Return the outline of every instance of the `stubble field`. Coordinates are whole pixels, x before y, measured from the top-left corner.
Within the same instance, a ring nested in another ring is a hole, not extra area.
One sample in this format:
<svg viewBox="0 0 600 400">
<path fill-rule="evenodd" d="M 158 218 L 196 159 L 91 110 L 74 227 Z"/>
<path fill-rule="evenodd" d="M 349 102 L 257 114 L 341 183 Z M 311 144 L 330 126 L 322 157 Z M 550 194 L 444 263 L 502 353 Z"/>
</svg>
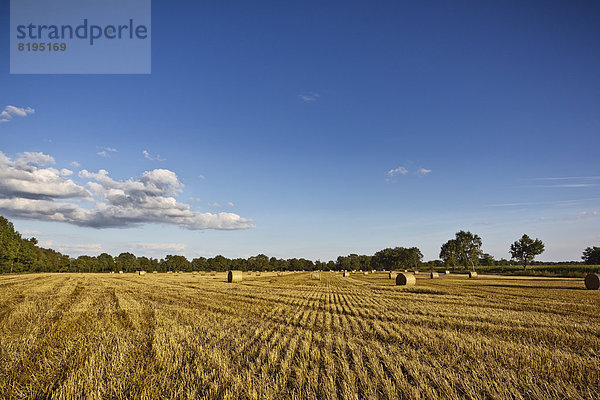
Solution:
<svg viewBox="0 0 600 400">
<path fill-rule="evenodd" d="M 600 399 L 600 292 L 583 290 L 582 279 L 512 279 L 486 276 L 471 280 L 462 275 L 443 276 L 432 281 L 419 274 L 416 287 L 399 288 L 383 273 L 342 278 L 341 274 L 322 273 L 320 281 L 310 279 L 310 273 L 245 275 L 243 282 L 228 284 L 223 273 L 214 276 L 185 274 L 112 275 L 104 274 L 45 274 L 0 276 L 0 397 L 7 399 L 159 399 L 396 399 L 503 398 L 518 399 Z"/>
</svg>

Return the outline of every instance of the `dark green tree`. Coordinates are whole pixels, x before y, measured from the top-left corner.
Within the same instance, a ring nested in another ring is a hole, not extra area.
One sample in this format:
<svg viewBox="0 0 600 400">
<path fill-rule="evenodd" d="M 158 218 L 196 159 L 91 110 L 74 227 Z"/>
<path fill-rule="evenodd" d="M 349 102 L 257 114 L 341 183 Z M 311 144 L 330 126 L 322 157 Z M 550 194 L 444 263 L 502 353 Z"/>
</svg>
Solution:
<svg viewBox="0 0 600 400">
<path fill-rule="evenodd" d="M 483 253 L 480 259 L 479 258 L 479 263 L 480 265 L 489 266 L 494 266 L 496 262 L 494 258 L 494 257 L 487 253 Z"/>
<path fill-rule="evenodd" d="M 421 265 L 421 261 L 423 256 L 419 249 L 415 247 L 409 248 L 398 247 L 394 248 L 388 248 L 378 251 L 371 259 L 370 265 L 376 269 L 389 269 L 416 268 Z"/>
<path fill-rule="evenodd" d="M 585 264 L 594 265 L 600 265 L 600 247 L 594 247 L 596 246 L 592 247 L 587 247 L 584 251 L 582 256 L 582 260 L 583 258 Z"/>
<path fill-rule="evenodd" d="M 459 262 L 458 251 L 456 240 L 452 239 L 442 245 L 439 256 L 444 262 L 445 265 L 453 267 L 457 266 Z"/>
<path fill-rule="evenodd" d="M 481 248 L 482 244 L 481 238 L 477 235 L 470 232 L 461 230 L 455 234 L 455 239 L 450 240 L 443 245 L 441 249 L 440 256 L 448 265 L 460 265 L 466 267 L 471 267 L 474 272 L 474 266 L 479 264 L 479 259 L 482 254 Z"/>
<path fill-rule="evenodd" d="M 101 254 L 97 256 L 98 264 L 98 266 L 100 270 L 100 272 L 110 271 L 114 271 L 115 269 L 115 264 L 114 260 L 112 256 L 106 253 L 101 253 Z"/>
<path fill-rule="evenodd" d="M 519 240 L 514 242 L 510 247 L 510 251 L 512 258 L 520 262 L 524 267 L 525 270 L 528 263 L 534 259 L 536 255 L 543 253 L 544 249 L 544 245 L 542 241 L 538 239 L 532 240 L 528 235 L 524 234 Z"/>
<path fill-rule="evenodd" d="M 117 271 L 131 272 L 135 272 L 138 267 L 137 260 L 136 256 L 131 253 L 125 252 L 115 258 L 115 263 Z"/>
</svg>

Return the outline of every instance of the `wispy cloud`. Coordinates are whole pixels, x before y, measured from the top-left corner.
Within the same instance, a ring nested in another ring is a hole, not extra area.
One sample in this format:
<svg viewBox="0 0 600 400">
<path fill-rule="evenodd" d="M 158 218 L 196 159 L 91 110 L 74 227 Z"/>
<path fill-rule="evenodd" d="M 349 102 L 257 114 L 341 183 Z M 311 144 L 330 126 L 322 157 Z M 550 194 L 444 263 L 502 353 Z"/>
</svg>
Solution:
<svg viewBox="0 0 600 400">
<path fill-rule="evenodd" d="M 152 156 L 147 150 L 143 150 L 143 154 L 146 159 L 153 161 L 166 161 L 166 159 L 160 157 L 160 155 Z"/>
<path fill-rule="evenodd" d="M 191 210 L 190 205 L 179 202 L 176 198 L 184 188 L 174 172 L 164 169 L 156 169 L 144 172 L 141 176 L 122 181 L 111 179 L 107 170 L 102 169 L 96 172 L 83 170 L 78 173 L 79 178 L 87 182 L 82 186 L 69 179 L 65 171 L 45 166 L 55 163 L 54 158 L 49 155 L 41 153 L 20 153 L 14 161 L 0 152 L 0 214 L 9 215 L 14 217 L 47 221 L 59 221 L 81 226 L 97 228 L 125 228 L 138 226 L 148 223 L 156 223 L 174 225 L 190 230 L 209 229 L 245 229 L 254 227 L 251 220 L 229 212 L 211 213 L 202 213 Z M 92 206 L 83 207 L 79 204 L 81 199 L 93 200 Z"/>
<path fill-rule="evenodd" d="M 386 174 L 390 179 L 399 175 L 404 175 L 408 174 L 408 170 L 404 167 L 403 166 L 399 166 L 399 167 L 392 169 L 386 172 Z"/>
<path fill-rule="evenodd" d="M 432 172 L 432 170 L 430 169 L 420 168 L 417 170 L 417 174 L 421 176 L 424 176 Z"/>
<path fill-rule="evenodd" d="M 305 102 L 313 102 L 319 99 L 321 94 L 313 92 L 310 92 L 306 94 L 301 94 L 300 93 L 299 98 Z"/>
<path fill-rule="evenodd" d="M 545 184 L 526 185 L 525 187 L 538 188 L 583 188 L 599 186 L 600 183 L 596 183 L 592 181 L 600 180 L 600 176 L 572 176 L 568 177 L 554 177 L 534 178 L 530 180 L 540 182 L 545 182 Z"/>
<path fill-rule="evenodd" d="M 105 158 L 110 157 L 110 153 L 113 153 L 117 152 L 117 149 L 109 147 L 98 147 L 102 150 L 96 153 L 98 154 L 98 155 Z"/>
<path fill-rule="evenodd" d="M 586 183 L 574 183 L 572 184 L 565 184 L 545 185 L 536 185 L 533 187 L 546 188 L 582 188 L 589 187 L 598 186 L 598 184 Z"/>
<path fill-rule="evenodd" d="M 102 245 L 94 243 L 92 244 L 56 244 L 49 242 L 44 244 L 52 246 L 59 250 L 60 252 L 72 255 L 91 254 L 100 254 L 103 250 Z"/>
<path fill-rule="evenodd" d="M 555 177 L 537 178 L 532 179 L 534 180 L 546 181 L 565 180 L 600 180 L 600 176 L 577 176 L 575 177 Z"/>
<path fill-rule="evenodd" d="M 187 245 L 178 243 L 149 243 L 140 242 L 136 243 L 129 243 L 125 245 L 129 250 L 136 251 L 148 251 L 151 253 L 156 254 L 177 253 L 179 254 L 185 251 Z"/>
<path fill-rule="evenodd" d="M 488 204 L 487 207 L 513 207 L 528 206 L 549 205 L 572 206 L 587 202 L 597 202 L 600 198 L 594 198 L 575 199 L 563 200 L 546 201 L 538 202 L 520 202 L 504 203 Z"/>
<path fill-rule="evenodd" d="M 0 114 L 0 122 L 4 123 L 9 122 L 15 117 L 25 117 L 35 113 L 34 109 L 30 107 L 23 108 L 9 105 L 4 108 L 4 110 Z"/>
<path fill-rule="evenodd" d="M 582 219 L 590 217 L 595 217 L 600 216 L 600 212 L 596 210 L 592 211 L 582 211 L 578 212 L 577 219 Z"/>
<path fill-rule="evenodd" d="M 82 165 L 79 162 L 75 161 L 74 161 L 70 163 L 70 165 L 76 168 L 78 168 Z"/>
</svg>

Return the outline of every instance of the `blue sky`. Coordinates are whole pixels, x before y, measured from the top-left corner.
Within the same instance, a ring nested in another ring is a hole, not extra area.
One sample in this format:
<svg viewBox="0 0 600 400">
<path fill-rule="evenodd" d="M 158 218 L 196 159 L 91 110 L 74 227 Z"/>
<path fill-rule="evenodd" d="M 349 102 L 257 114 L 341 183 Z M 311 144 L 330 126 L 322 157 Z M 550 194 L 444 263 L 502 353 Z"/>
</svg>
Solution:
<svg viewBox="0 0 600 400">
<path fill-rule="evenodd" d="M 230 2 L 226 4 L 185 3 L 176 7 L 155 0 L 152 5 L 152 73 L 148 75 L 9 75 L 8 3 L 0 7 L 0 44 L 0 108 L 10 116 L 0 126 L 0 150 L 4 155 L 4 179 L 24 169 L 37 185 L 47 184 L 75 192 L 34 196 L 0 183 L 0 213 L 14 221 L 17 229 L 71 255 L 130 252 L 158 257 L 177 252 L 189 256 L 245 257 L 257 254 L 327 260 L 350 253 L 369 254 L 389 246 L 419 246 L 427 259 L 437 259 L 440 246 L 462 228 L 477 233 L 483 238 L 483 250 L 497 257 L 509 258 L 508 245 L 525 233 L 547 243 L 541 260 L 578 260 L 585 246 L 600 245 L 600 40 L 600 3 L 588 1 L 490 2 L 463 1 L 380 2 L 376 5 L 359 2 Z M 109 197 L 111 187 L 130 196 L 134 186 L 144 185 L 143 212 L 134 220 Z M 156 199 L 167 203 L 173 199 L 186 222 L 164 207 L 148 207 Z M 65 220 L 47 210 L 67 204 L 78 209 Z M 72 195 L 83 187 L 91 195 Z M 100 177 L 99 170 L 106 170 L 110 180 Z M 85 210 L 100 210 L 92 219 Z"/>
</svg>

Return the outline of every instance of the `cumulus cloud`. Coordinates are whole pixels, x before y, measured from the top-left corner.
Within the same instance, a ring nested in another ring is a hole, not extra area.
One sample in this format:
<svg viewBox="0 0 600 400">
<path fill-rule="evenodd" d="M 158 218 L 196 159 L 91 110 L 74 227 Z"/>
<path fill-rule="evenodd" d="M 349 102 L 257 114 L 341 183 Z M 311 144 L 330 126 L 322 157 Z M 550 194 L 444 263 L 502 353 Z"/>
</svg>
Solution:
<svg viewBox="0 0 600 400">
<path fill-rule="evenodd" d="M 81 170 L 77 177 L 87 182 L 82 186 L 67 178 L 71 171 L 64 169 L 60 171 L 52 167 L 42 168 L 45 164 L 54 164 L 54 160 L 51 156 L 41 153 L 22 153 L 14 161 L 0 152 L 0 212 L 16 217 L 49 221 L 59 221 L 81 226 L 100 228 L 115 227 L 123 228 L 141 225 L 147 223 L 158 223 L 174 225 L 193 230 L 202 229 L 244 229 L 253 227 L 252 221 L 232 213 L 202 213 L 192 210 L 188 204 L 182 203 L 175 198 L 183 189 L 183 185 L 174 172 L 164 169 L 156 169 L 142 173 L 139 177 L 122 180 L 115 180 L 110 177 L 108 171 L 101 169 L 96 172 Z M 84 209 L 79 203 L 78 199 L 93 200 L 93 205 Z"/>
<path fill-rule="evenodd" d="M 166 161 L 166 159 L 160 157 L 160 155 L 152 156 L 147 150 L 143 150 L 143 152 L 142 152 L 145 158 L 151 161 Z"/>
<path fill-rule="evenodd" d="M 432 170 L 430 169 L 420 168 L 417 170 L 417 174 L 421 176 L 424 176 L 432 172 Z"/>
<path fill-rule="evenodd" d="M 60 171 L 54 168 L 41 168 L 42 166 L 56 163 L 51 156 L 41 153 L 20 153 L 14 162 L 0 151 L 0 199 L 6 201 L 14 198 L 15 200 L 36 199 L 40 200 L 90 197 L 92 195 L 85 188 L 76 184 L 73 180 L 65 178 Z"/>
<path fill-rule="evenodd" d="M 15 117 L 25 117 L 34 113 L 36 113 L 34 109 L 30 107 L 22 108 L 14 106 L 8 105 L 4 109 L 0 114 L 0 122 L 9 122 Z"/>
</svg>

